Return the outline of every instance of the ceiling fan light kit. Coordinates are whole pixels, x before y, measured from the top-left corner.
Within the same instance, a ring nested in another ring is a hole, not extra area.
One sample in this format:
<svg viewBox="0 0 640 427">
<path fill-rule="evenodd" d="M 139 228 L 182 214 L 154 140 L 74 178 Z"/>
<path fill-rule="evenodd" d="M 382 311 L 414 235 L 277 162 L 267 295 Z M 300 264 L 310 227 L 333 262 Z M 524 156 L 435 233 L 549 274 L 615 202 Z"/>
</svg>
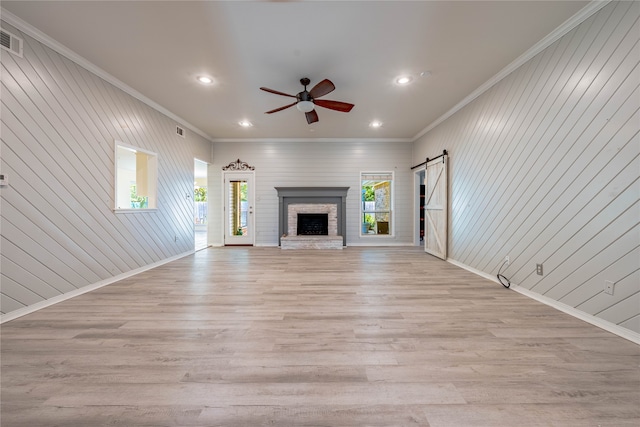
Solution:
<svg viewBox="0 0 640 427">
<path fill-rule="evenodd" d="M 314 106 L 319 106 L 325 108 L 341 112 L 349 112 L 354 106 L 354 104 L 339 101 L 325 100 L 321 100 L 317 99 L 335 90 L 335 86 L 330 80 L 325 79 L 318 83 L 308 92 L 307 87 L 311 80 L 305 77 L 299 81 L 304 86 L 304 90 L 296 95 L 292 95 L 264 87 L 260 87 L 261 90 L 283 96 L 296 98 L 296 102 L 266 112 L 265 114 L 271 114 L 286 109 L 295 105 L 299 111 L 304 112 L 308 125 L 318 121 L 318 116 Z"/>
<path fill-rule="evenodd" d="M 297 102 L 296 107 L 299 111 L 306 113 L 312 111 L 315 107 L 314 108 L 314 103 L 311 101 L 301 101 Z"/>
</svg>

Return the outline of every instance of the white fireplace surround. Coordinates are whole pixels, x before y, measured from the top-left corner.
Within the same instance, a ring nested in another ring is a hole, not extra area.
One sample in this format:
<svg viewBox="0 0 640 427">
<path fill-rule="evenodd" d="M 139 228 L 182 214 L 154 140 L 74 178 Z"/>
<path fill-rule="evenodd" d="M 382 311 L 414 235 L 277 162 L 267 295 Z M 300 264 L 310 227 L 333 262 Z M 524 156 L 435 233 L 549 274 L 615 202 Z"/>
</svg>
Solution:
<svg viewBox="0 0 640 427">
<path fill-rule="evenodd" d="M 338 220 L 337 209 L 337 204 L 306 203 L 304 204 L 288 204 L 288 227 L 287 236 L 297 236 L 297 228 L 298 214 L 328 214 L 328 236 L 337 236 L 337 224 Z"/>
</svg>

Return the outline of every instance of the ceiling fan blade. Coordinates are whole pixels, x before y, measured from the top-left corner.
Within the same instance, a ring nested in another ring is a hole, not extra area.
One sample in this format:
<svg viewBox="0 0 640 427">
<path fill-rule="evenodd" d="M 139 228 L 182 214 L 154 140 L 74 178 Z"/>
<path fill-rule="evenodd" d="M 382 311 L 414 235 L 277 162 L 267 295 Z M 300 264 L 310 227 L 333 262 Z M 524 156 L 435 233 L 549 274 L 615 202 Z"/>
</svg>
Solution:
<svg viewBox="0 0 640 427">
<path fill-rule="evenodd" d="M 325 95 L 335 90 L 334 84 L 330 80 L 326 79 L 320 82 L 313 87 L 309 93 L 310 96 L 314 99 Z"/>
<path fill-rule="evenodd" d="M 269 114 L 284 110 L 285 109 L 293 106 L 297 104 L 297 101 L 291 104 L 287 105 L 284 106 L 276 109 L 265 112 L 265 114 Z"/>
<path fill-rule="evenodd" d="M 306 113 L 305 114 L 308 124 L 311 124 L 315 122 L 318 122 L 319 120 L 317 113 L 314 108 L 314 110 L 311 111 Z"/>
<path fill-rule="evenodd" d="M 261 90 L 275 94 L 281 95 L 284 96 L 296 98 L 296 96 L 294 95 L 287 94 L 282 92 L 267 88 L 263 87 L 260 87 Z"/>
<path fill-rule="evenodd" d="M 314 99 L 314 104 L 326 108 L 342 112 L 349 112 L 354 106 L 354 104 L 347 103 L 338 101 L 326 100 L 322 100 Z"/>
</svg>

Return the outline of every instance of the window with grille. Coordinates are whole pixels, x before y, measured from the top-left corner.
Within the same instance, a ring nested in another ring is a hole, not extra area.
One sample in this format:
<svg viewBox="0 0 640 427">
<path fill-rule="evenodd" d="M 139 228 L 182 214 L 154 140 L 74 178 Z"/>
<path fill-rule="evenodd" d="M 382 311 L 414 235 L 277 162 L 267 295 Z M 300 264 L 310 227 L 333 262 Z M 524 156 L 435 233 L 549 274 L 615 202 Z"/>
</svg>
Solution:
<svg viewBox="0 0 640 427">
<path fill-rule="evenodd" d="M 362 222 L 361 235 L 365 236 L 372 235 L 393 235 L 393 229 L 392 221 L 393 217 L 393 172 L 361 172 L 361 216 Z"/>
</svg>

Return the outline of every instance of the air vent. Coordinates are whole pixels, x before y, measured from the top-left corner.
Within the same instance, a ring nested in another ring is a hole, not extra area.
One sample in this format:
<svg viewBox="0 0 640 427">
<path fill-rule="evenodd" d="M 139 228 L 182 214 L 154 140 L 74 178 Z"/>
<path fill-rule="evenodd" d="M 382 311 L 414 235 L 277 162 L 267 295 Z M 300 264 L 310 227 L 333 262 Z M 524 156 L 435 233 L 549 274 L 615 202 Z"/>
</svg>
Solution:
<svg viewBox="0 0 640 427">
<path fill-rule="evenodd" d="M 185 130 L 179 126 L 176 126 L 176 134 L 179 136 L 183 138 L 185 138 Z"/>
<path fill-rule="evenodd" d="M 23 56 L 23 40 L 12 34 L 4 30 L 0 30 L 0 44 L 2 48 L 21 57 Z"/>
</svg>

